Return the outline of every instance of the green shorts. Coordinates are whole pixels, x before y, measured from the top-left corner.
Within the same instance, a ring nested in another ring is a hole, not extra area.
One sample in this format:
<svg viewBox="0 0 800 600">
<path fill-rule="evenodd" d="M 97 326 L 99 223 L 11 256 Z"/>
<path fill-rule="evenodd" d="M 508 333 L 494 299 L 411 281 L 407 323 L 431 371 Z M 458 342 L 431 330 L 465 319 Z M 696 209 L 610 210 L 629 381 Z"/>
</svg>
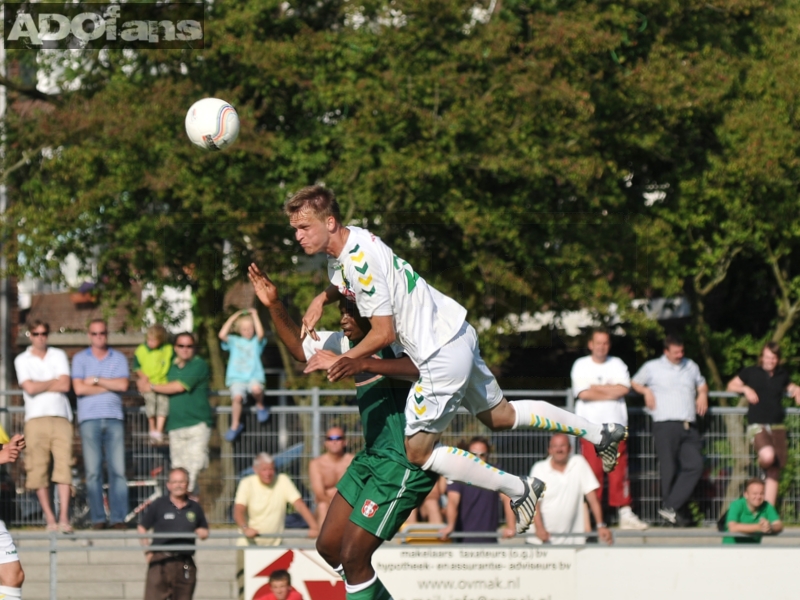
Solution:
<svg viewBox="0 0 800 600">
<path fill-rule="evenodd" d="M 363 529 L 384 540 L 391 539 L 407 519 L 412 510 L 421 504 L 433 487 L 438 478 L 437 474 L 406 466 L 392 460 L 359 452 L 353 460 L 337 486 L 338 491 L 353 508 L 350 520 Z"/>
</svg>

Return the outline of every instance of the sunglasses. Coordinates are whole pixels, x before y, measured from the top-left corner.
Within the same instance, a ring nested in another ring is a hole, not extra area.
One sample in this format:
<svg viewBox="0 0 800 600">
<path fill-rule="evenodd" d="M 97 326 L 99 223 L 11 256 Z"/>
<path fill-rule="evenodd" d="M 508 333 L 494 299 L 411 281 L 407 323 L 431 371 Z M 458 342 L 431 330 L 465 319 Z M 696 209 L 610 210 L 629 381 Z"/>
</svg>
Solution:
<svg viewBox="0 0 800 600">
<path fill-rule="evenodd" d="M 90 331 L 89 334 L 91 336 L 107 336 L 108 332 L 107 331 L 93 332 Z"/>
<path fill-rule="evenodd" d="M 344 436 L 334 435 L 330 436 L 327 436 L 326 439 L 328 441 L 340 441 L 344 440 Z"/>
<path fill-rule="evenodd" d="M 31 332 L 30 335 L 32 337 L 46 337 L 49 335 L 48 332 Z"/>
<path fill-rule="evenodd" d="M 177 344 L 176 343 L 175 348 L 182 348 L 180 349 L 187 348 L 193 348 L 194 346 L 194 344 L 190 344 L 186 345 L 182 344 Z"/>
</svg>

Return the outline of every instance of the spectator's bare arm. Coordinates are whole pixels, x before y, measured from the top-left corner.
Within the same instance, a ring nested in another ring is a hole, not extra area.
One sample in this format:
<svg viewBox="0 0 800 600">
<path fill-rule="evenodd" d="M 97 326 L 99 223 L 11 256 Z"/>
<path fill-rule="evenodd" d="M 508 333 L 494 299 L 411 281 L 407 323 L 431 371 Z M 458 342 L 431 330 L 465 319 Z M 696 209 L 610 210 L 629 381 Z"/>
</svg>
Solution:
<svg viewBox="0 0 800 600">
<path fill-rule="evenodd" d="M 597 530 L 599 539 L 610 546 L 613 542 L 613 537 L 608 527 L 604 525 L 602 508 L 595 489 L 585 495 L 585 497 L 595 521 L 598 525 Z"/>
<path fill-rule="evenodd" d="M 459 505 L 460 505 L 461 494 L 454 490 L 449 490 L 447 493 L 447 505 L 445 509 L 445 516 L 446 524 L 439 532 L 439 537 L 442 539 L 448 539 L 450 535 L 454 530 L 457 519 Z"/>
<path fill-rule="evenodd" d="M 585 401 L 602 400 L 614 400 L 626 395 L 631 389 L 623 384 L 593 384 L 587 389 L 582 391 L 578 394 L 578 398 Z"/>
<path fill-rule="evenodd" d="M 247 538 L 251 539 L 255 538 L 258 534 L 256 530 L 248 526 L 247 517 L 247 508 L 243 505 L 235 503 L 233 513 L 234 520 Z"/>
<path fill-rule="evenodd" d="M 318 535 L 319 528 L 316 519 L 307 506 L 301 498 L 292 503 L 294 507 L 304 520 L 309 527 L 309 532 L 308 537 L 313 538 Z"/>
<path fill-rule="evenodd" d="M 329 502 L 326 492 L 322 470 L 318 460 L 315 459 L 309 462 L 309 478 L 311 487 L 317 504 L 325 503 Z"/>
<path fill-rule="evenodd" d="M 502 502 L 505 522 L 505 526 L 502 531 L 502 536 L 506 539 L 514 537 L 516 533 L 516 517 L 511 506 L 511 499 L 501 492 L 500 497 Z"/>
<path fill-rule="evenodd" d="M 708 409 L 708 384 L 703 384 L 697 388 L 696 407 L 696 411 L 699 416 L 704 417 Z"/>
<path fill-rule="evenodd" d="M 656 406 L 656 402 L 655 397 L 651 389 L 648 387 L 635 381 L 632 381 L 632 386 L 633 390 L 640 394 L 644 396 L 645 404 L 647 408 L 651 410 L 655 410 Z"/>
</svg>

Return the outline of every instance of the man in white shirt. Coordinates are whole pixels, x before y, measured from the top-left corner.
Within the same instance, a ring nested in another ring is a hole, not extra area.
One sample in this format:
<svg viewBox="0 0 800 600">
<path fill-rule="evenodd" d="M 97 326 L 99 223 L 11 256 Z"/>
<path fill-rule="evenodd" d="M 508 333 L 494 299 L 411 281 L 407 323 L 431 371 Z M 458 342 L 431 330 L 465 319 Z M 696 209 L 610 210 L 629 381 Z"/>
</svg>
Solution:
<svg viewBox="0 0 800 600">
<path fill-rule="evenodd" d="M 628 368 L 621 359 L 609 355 L 611 343 L 609 333 L 603 329 L 595 329 L 588 343 L 590 354 L 577 360 L 572 367 L 571 376 L 573 392 L 577 400 L 575 407 L 576 414 L 590 421 L 620 423 L 627 426 L 628 418 L 624 395 L 628 393 L 631 384 Z M 620 529 L 643 530 L 648 526 L 632 512 L 628 466 L 628 457 L 626 440 L 619 443 L 619 463 L 617 468 L 608 475 L 608 494 L 609 506 L 617 508 L 619 513 L 619 525 Z M 581 444 L 582 453 L 600 483 L 599 496 L 602 503 L 604 473 L 602 461 L 596 455 L 594 446 L 582 439 Z"/>
<path fill-rule="evenodd" d="M 16 357 L 14 361 L 17 379 L 22 388 L 25 406 L 25 423 L 24 432 L 28 445 L 25 461 L 27 489 L 35 490 L 45 518 L 48 531 L 72 532 L 69 522 L 69 507 L 72 477 L 71 470 L 73 437 L 72 412 L 67 395 L 70 389 L 70 371 L 67 356 L 62 350 L 48 346 L 49 324 L 36 320 L 29 325 L 28 334 L 31 344 L 25 351 Z M 58 521 L 51 506 L 49 494 L 50 479 L 55 483 L 59 500 L 60 512 Z M 52 476 L 48 478 L 51 455 L 53 460 Z"/>
<path fill-rule="evenodd" d="M 547 494 L 539 503 L 539 509 L 534 519 L 536 538 L 530 537 L 525 541 L 534 544 L 548 543 L 555 544 L 585 544 L 585 538 L 557 535 L 572 533 L 587 533 L 591 530 L 586 521 L 584 507 L 584 498 L 588 504 L 597 524 L 598 537 L 604 542 L 610 544 L 614 542 L 610 531 L 602 519 L 602 508 L 597 495 L 599 484 L 587 461 L 580 455 L 572 455 L 568 437 L 563 434 L 557 434 L 551 437 L 548 449 L 549 457 L 534 464 L 531 470 L 531 476 L 546 480 L 548 485 Z"/>
</svg>

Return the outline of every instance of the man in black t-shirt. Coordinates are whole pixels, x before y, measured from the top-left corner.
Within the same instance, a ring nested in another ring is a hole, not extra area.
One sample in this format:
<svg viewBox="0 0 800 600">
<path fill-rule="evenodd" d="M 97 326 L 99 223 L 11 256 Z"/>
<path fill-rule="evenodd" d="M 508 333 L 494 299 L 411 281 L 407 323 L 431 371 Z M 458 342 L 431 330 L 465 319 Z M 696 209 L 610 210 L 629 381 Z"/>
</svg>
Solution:
<svg viewBox="0 0 800 600">
<path fill-rule="evenodd" d="M 169 494 L 154 501 L 140 516 L 138 530 L 142 535 L 152 528 L 154 533 L 173 533 L 178 534 L 195 533 L 199 539 L 206 539 L 209 533 L 207 520 L 200 505 L 188 497 L 189 474 L 184 468 L 175 468 L 170 471 L 167 486 Z M 196 584 L 196 567 L 193 560 L 194 550 L 178 550 L 174 551 L 146 551 L 148 568 L 144 600 L 191 600 Z M 159 538 L 153 539 L 153 545 L 161 546 L 174 545 L 195 545 L 194 539 L 182 538 Z M 147 546 L 148 540 L 143 539 L 142 544 Z"/>
<path fill-rule="evenodd" d="M 760 467 L 766 471 L 765 492 L 765 500 L 776 507 L 778 484 L 782 469 L 786 466 L 788 458 L 788 448 L 784 417 L 783 396 L 787 394 L 793 397 L 796 403 L 800 404 L 800 386 L 792 383 L 789 372 L 780 365 L 780 348 L 777 343 L 769 342 L 763 348 L 759 361 L 759 365 L 746 367 L 728 383 L 727 390 L 745 395 L 748 402 L 748 432 L 752 440 Z"/>
</svg>

